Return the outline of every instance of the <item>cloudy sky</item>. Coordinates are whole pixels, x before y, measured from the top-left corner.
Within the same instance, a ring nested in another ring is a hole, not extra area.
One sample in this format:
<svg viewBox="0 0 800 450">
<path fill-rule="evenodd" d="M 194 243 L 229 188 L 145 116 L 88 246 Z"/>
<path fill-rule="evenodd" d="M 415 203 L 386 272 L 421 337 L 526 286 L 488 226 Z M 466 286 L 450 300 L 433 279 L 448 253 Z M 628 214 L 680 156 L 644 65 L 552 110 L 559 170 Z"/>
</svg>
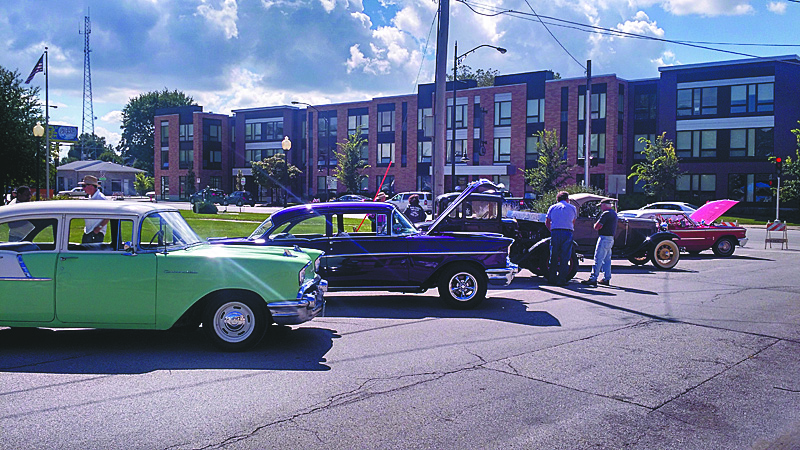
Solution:
<svg viewBox="0 0 800 450">
<path fill-rule="evenodd" d="M 50 103 L 59 106 L 51 112 L 52 123 L 81 126 L 83 96 L 84 16 L 91 15 L 91 62 L 95 132 L 115 145 L 119 142 L 121 111 L 130 98 L 151 90 L 178 89 L 193 97 L 207 112 L 230 113 L 233 109 L 284 104 L 297 100 L 312 103 L 342 102 L 415 92 L 417 84 L 433 82 L 437 1 L 426 0 L 127 0 L 95 1 L 32 0 L 0 2 L 0 65 L 26 78 L 47 45 L 50 58 Z M 547 28 L 532 14 L 625 32 L 678 41 L 768 45 L 703 45 L 751 55 L 770 56 L 800 53 L 800 46 L 779 46 L 797 42 L 796 25 L 800 16 L 800 3 L 775 0 L 468 0 L 464 3 L 451 0 L 449 61 L 452 61 L 453 41 L 458 40 L 460 52 L 485 43 L 509 49 L 505 56 L 485 47 L 466 57 L 465 65 L 508 73 L 551 69 L 566 78 L 584 76 L 583 63 L 591 58 L 594 75 L 614 73 L 625 79 L 658 77 L 658 66 L 745 58 L 736 55 L 669 43 L 617 37 L 583 31 L 574 25 L 543 18 Z M 44 101 L 44 77 L 39 73 L 30 85 L 41 86 Z"/>
</svg>

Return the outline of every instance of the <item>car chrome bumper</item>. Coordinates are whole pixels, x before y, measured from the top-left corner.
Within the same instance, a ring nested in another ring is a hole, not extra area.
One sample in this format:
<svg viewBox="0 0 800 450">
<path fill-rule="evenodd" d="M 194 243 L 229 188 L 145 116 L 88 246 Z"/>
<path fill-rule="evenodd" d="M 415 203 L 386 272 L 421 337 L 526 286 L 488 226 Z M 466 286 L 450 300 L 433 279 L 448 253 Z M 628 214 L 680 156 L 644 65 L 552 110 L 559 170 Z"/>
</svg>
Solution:
<svg viewBox="0 0 800 450">
<path fill-rule="evenodd" d="M 273 302 L 268 304 L 274 322 L 280 325 L 291 325 L 303 323 L 312 319 L 321 313 L 324 309 L 325 300 L 324 293 L 327 292 L 328 283 L 317 275 L 313 280 L 306 281 L 300 288 L 296 300 L 290 301 Z"/>
<path fill-rule="evenodd" d="M 750 239 L 746 238 L 742 238 L 737 241 L 739 241 L 739 245 L 740 247 L 744 247 L 748 241 Z"/>
<path fill-rule="evenodd" d="M 506 286 L 510 284 L 516 274 L 520 270 L 518 265 L 510 262 L 511 261 L 507 259 L 506 267 L 501 269 L 487 269 L 486 272 L 490 284 L 495 285 Z"/>
</svg>

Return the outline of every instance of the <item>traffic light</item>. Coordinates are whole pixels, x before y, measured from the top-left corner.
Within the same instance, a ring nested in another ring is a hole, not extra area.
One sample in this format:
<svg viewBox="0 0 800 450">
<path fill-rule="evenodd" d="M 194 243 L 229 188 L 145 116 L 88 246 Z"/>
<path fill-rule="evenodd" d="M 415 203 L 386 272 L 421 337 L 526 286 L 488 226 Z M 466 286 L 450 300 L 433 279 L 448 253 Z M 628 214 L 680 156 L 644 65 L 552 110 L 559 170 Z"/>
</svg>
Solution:
<svg viewBox="0 0 800 450">
<path fill-rule="evenodd" d="M 779 175 L 783 174 L 782 173 L 782 158 L 778 157 L 775 159 L 776 173 Z"/>
</svg>

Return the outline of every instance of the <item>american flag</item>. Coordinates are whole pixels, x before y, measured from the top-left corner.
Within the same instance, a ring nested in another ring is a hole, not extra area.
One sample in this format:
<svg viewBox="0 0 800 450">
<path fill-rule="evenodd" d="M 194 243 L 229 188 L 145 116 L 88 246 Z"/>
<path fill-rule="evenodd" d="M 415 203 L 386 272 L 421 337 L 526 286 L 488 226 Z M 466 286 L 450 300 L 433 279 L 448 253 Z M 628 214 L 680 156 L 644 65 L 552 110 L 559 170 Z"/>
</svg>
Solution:
<svg viewBox="0 0 800 450">
<path fill-rule="evenodd" d="M 44 55 L 42 55 L 33 69 L 25 82 L 25 84 L 30 84 L 36 73 L 43 72 L 43 59 Z"/>
</svg>

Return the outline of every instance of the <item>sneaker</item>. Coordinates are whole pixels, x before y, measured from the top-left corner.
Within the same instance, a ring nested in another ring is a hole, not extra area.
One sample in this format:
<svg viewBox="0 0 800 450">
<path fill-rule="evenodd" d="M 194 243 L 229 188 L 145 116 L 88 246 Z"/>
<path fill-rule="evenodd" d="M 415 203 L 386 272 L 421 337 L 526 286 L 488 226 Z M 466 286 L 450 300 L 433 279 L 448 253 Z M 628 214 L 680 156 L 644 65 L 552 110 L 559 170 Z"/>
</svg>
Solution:
<svg viewBox="0 0 800 450">
<path fill-rule="evenodd" d="M 581 284 L 584 285 L 593 287 L 597 287 L 597 281 L 598 280 L 589 279 L 581 281 Z"/>
<path fill-rule="evenodd" d="M 601 285 L 607 286 L 610 286 L 610 281 L 605 279 L 597 282 Z"/>
</svg>

